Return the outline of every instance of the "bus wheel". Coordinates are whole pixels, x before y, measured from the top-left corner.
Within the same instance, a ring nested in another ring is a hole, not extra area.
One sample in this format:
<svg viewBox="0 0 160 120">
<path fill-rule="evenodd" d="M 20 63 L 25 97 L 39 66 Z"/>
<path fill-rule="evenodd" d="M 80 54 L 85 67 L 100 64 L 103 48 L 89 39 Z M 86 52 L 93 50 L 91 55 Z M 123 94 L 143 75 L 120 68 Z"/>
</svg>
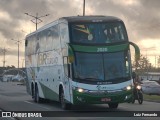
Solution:
<svg viewBox="0 0 160 120">
<path fill-rule="evenodd" d="M 43 99 L 39 97 L 39 93 L 37 85 L 35 88 L 35 94 L 34 101 L 38 103 L 44 102 L 43 101 Z"/>
<path fill-rule="evenodd" d="M 117 108 L 118 107 L 118 103 L 109 103 L 108 106 L 109 104 L 109 108 Z"/>
<path fill-rule="evenodd" d="M 71 108 L 71 104 L 65 102 L 64 93 L 63 89 L 61 89 L 60 94 L 60 98 L 59 96 L 60 100 L 60 101 L 62 109 L 66 110 L 70 110 Z"/>
<path fill-rule="evenodd" d="M 34 85 L 32 83 L 31 87 L 31 91 L 32 99 L 34 99 L 35 95 L 34 89 Z"/>
</svg>

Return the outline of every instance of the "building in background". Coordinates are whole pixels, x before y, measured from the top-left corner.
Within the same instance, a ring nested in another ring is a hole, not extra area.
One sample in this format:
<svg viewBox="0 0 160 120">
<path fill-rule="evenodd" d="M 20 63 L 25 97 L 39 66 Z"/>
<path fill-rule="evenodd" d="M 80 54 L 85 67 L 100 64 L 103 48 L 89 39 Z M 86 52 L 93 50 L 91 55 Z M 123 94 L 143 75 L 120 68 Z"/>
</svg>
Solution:
<svg viewBox="0 0 160 120">
<path fill-rule="evenodd" d="M 156 81 L 160 81 L 160 72 L 146 72 L 142 75 L 140 75 L 140 79 L 143 80 L 147 80 Z"/>
</svg>

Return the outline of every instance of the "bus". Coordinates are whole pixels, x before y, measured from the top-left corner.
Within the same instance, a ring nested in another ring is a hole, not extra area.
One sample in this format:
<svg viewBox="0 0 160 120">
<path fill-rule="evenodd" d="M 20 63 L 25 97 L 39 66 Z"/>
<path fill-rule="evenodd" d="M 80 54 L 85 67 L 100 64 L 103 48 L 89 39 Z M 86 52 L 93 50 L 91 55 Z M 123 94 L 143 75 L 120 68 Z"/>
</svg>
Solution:
<svg viewBox="0 0 160 120">
<path fill-rule="evenodd" d="M 117 108 L 120 103 L 131 102 L 133 96 L 132 94 L 133 90 L 132 67 L 131 62 L 130 45 L 134 46 L 135 52 L 135 57 L 137 61 L 140 55 L 140 51 L 138 46 L 135 43 L 129 42 L 126 29 L 124 24 L 122 20 L 116 17 L 110 16 L 72 16 L 70 17 L 63 17 L 44 26 L 40 28 L 36 31 L 26 36 L 25 41 L 25 61 L 27 76 L 26 85 L 27 91 L 32 97 L 35 102 L 42 102 L 46 99 L 52 100 L 60 102 L 63 109 L 71 109 L 72 105 L 99 104 L 108 104 L 109 108 Z"/>
</svg>

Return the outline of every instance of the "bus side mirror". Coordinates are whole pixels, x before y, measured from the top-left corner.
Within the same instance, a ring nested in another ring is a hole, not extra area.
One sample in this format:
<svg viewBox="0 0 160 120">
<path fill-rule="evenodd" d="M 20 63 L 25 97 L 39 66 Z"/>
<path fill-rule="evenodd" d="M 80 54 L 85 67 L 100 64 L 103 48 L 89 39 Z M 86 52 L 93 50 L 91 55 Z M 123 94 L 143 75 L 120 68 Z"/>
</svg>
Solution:
<svg viewBox="0 0 160 120">
<path fill-rule="evenodd" d="M 133 42 L 129 42 L 129 44 L 133 46 L 135 50 L 135 61 L 137 62 L 140 58 L 140 50 L 138 46 L 134 43 Z"/>
</svg>

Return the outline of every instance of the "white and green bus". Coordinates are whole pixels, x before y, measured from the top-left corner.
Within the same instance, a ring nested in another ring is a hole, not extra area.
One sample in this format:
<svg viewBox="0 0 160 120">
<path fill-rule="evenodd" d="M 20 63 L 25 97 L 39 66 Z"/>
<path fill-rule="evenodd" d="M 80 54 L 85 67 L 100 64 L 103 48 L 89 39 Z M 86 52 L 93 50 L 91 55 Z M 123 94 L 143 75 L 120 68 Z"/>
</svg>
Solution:
<svg viewBox="0 0 160 120">
<path fill-rule="evenodd" d="M 89 104 L 108 104 L 110 108 L 117 108 L 119 103 L 130 102 L 132 98 L 133 85 L 131 63 L 130 45 L 134 46 L 136 55 L 136 59 L 138 59 L 140 53 L 139 49 L 137 45 L 128 41 L 128 38 L 125 26 L 122 20 L 118 18 L 110 16 L 74 16 L 72 17 L 64 17 L 44 26 L 36 31 L 26 36 L 25 45 L 25 60 L 27 76 L 26 84 L 27 88 L 27 92 L 32 96 L 35 102 L 42 102 L 43 99 L 48 99 L 58 101 L 60 101 L 61 105 L 63 109 L 70 109 L 72 105 Z"/>
</svg>

